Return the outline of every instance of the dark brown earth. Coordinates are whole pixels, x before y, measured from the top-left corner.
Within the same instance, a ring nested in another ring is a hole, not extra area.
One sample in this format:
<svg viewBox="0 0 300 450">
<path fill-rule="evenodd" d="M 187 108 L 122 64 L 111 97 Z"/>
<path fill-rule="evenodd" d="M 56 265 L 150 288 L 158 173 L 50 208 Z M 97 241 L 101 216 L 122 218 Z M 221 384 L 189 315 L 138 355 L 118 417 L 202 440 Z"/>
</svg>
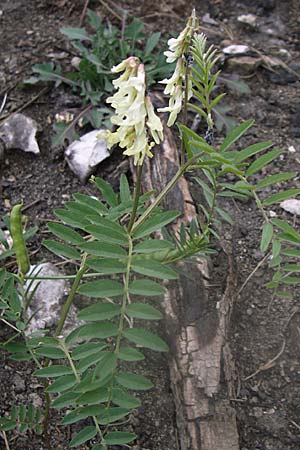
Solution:
<svg viewBox="0 0 300 450">
<path fill-rule="evenodd" d="M 253 118 L 256 124 L 242 141 L 240 145 L 248 145 L 260 140 L 272 140 L 275 146 L 286 149 L 285 155 L 271 165 L 267 172 L 298 170 L 300 162 L 300 38 L 299 0 L 282 2 L 274 0 L 251 1 L 199 1 L 189 2 L 185 0 L 140 2 L 136 0 L 120 1 L 116 5 L 128 9 L 129 14 L 145 21 L 149 31 L 179 32 L 194 5 L 200 18 L 208 12 L 218 25 L 202 24 L 210 42 L 221 48 L 231 43 L 246 44 L 252 48 L 254 57 L 264 55 L 274 59 L 255 68 L 245 70 L 239 61 L 228 60 L 223 66 L 225 73 L 239 73 L 252 90 L 250 94 L 229 93 L 225 101 L 232 107 L 231 114 L 237 121 Z M 242 290 L 234 306 L 230 339 L 236 367 L 235 394 L 232 403 L 237 413 L 241 450 L 300 450 L 300 340 L 299 289 L 293 289 L 293 300 L 276 299 L 264 286 L 271 277 L 270 271 L 264 263 Z M 63 36 L 58 33 L 59 27 L 67 25 L 77 26 L 85 1 L 37 0 L 2 0 L 0 4 L 0 88 L 1 98 L 7 91 L 8 99 L 2 117 L 23 105 L 39 92 L 39 88 L 22 89 L 16 85 L 29 76 L 32 64 L 48 61 L 50 53 L 59 53 L 69 49 Z M 0 198 L 0 214 L 9 212 L 10 206 L 21 201 L 28 205 L 37 200 L 26 212 L 31 223 L 35 223 L 44 231 L 44 219 L 53 217 L 51 210 L 70 198 L 73 192 L 93 192 L 89 185 L 82 186 L 63 161 L 62 152 L 50 148 L 51 128 L 47 119 L 68 108 L 69 92 L 63 89 L 51 89 L 22 112 L 36 119 L 40 127 L 39 142 L 41 153 L 39 157 L 16 150 L 7 151 L 1 165 Z M 177 450 L 175 414 L 170 387 L 167 362 L 164 356 L 150 355 L 142 371 L 153 379 L 156 388 L 147 394 L 138 416 L 130 420 L 138 436 L 137 450 Z M 230 239 L 234 236 L 234 256 L 240 287 L 262 258 L 258 248 L 262 221 L 250 199 L 246 202 L 228 201 L 223 205 L 236 221 L 232 230 L 224 226 L 223 235 Z M 42 402 L 41 390 L 34 379 L 30 379 L 31 367 L 15 363 L 3 358 L 0 362 L 0 405 L 3 412 L 9 409 L 12 401 L 22 402 L 26 399 Z M 100 166 L 97 173 L 117 186 L 120 173 L 129 171 L 127 164 L 118 156 L 114 156 Z M 217 291 L 228 269 L 221 251 L 216 243 L 219 254 L 212 260 L 211 289 Z M 30 435 L 17 437 L 11 433 L 11 448 L 15 450 L 36 450 L 44 448 L 41 440 Z M 58 418 L 54 416 L 51 423 L 52 449 L 57 450 L 67 448 L 65 430 L 59 427 Z M 256 29 L 240 24 L 236 16 L 250 13 L 257 15 L 259 24 Z M 276 207 L 271 209 L 298 227 L 300 218 L 293 217 Z M 90 1 L 90 7 L 114 19 L 97 1 Z M 278 187 L 283 188 L 299 187 L 299 177 Z M 37 236 L 31 245 L 34 251 L 40 246 L 40 240 Z M 275 56 L 282 61 L 281 67 L 273 64 Z M 289 146 L 294 146 L 296 153 L 288 152 Z M 3 327 L 0 332 L 2 339 L 6 331 Z M 70 58 L 69 54 L 62 62 L 66 64 Z M 216 137 L 217 141 L 223 136 L 221 131 Z M 0 437 L 0 448 L 6 448 Z"/>
</svg>

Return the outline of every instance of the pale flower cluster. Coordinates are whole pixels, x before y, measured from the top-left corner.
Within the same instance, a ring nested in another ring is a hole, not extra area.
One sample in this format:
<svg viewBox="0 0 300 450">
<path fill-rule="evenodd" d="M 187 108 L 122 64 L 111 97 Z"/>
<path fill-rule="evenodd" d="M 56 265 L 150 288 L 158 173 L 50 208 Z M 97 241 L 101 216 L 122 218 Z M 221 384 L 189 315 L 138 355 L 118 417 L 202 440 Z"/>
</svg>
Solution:
<svg viewBox="0 0 300 450">
<path fill-rule="evenodd" d="M 146 84 L 144 66 L 137 57 L 130 57 L 111 69 L 115 73 L 123 72 L 118 79 L 114 80 L 113 83 L 117 90 L 115 94 L 107 99 L 107 103 L 110 103 L 115 110 L 115 115 L 111 117 L 111 122 L 118 127 L 115 132 L 107 132 L 105 137 L 109 148 L 116 144 L 122 148 L 126 148 L 123 154 L 134 157 L 134 164 L 142 164 L 146 155 L 152 158 L 151 147 L 163 140 L 163 128 L 159 117 L 155 114 L 153 106 L 150 99 L 146 94 Z M 154 141 L 149 142 L 148 129 Z"/>
<path fill-rule="evenodd" d="M 185 79 L 185 54 L 188 50 L 194 32 L 197 25 L 197 20 L 195 14 L 195 9 L 188 21 L 187 25 L 177 38 L 172 38 L 168 40 L 169 50 L 163 53 L 167 56 L 167 62 L 170 63 L 177 61 L 175 70 L 171 78 L 163 80 L 159 83 L 166 84 L 164 93 L 170 96 L 168 107 L 158 109 L 159 112 L 168 112 L 170 113 L 167 125 L 172 126 L 175 122 L 178 115 L 181 110 L 185 95 L 184 83 Z M 192 96 L 192 83 L 190 79 L 187 88 L 187 97 L 189 100 Z"/>
</svg>

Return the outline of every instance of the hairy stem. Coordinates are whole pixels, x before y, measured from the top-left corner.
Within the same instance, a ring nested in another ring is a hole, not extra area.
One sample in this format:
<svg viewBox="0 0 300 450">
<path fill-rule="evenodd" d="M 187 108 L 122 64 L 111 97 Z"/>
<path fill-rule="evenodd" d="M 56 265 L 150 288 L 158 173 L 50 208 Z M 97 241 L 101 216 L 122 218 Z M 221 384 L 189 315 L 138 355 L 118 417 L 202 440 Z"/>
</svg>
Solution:
<svg viewBox="0 0 300 450">
<path fill-rule="evenodd" d="M 85 266 L 86 256 L 88 255 L 84 254 L 81 264 L 80 268 L 77 273 L 73 284 L 66 301 L 61 312 L 60 320 L 59 321 L 54 334 L 54 337 L 58 337 L 60 334 L 63 328 L 69 311 L 72 304 L 74 300 L 75 295 L 82 278 L 87 269 Z"/>
<path fill-rule="evenodd" d="M 172 179 L 169 181 L 165 187 L 149 207 L 133 225 L 131 230 L 131 234 L 145 221 L 156 207 L 161 203 L 168 193 L 175 185 L 179 179 L 184 173 L 199 157 L 199 155 L 195 155 L 191 158 L 182 166 L 179 169 Z"/>
<path fill-rule="evenodd" d="M 137 179 L 135 189 L 134 198 L 133 209 L 131 214 L 130 221 L 128 227 L 128 233 L 130 233 L 132 229 L 135 220 L 136 214 L 138 207 L 139 200 L 141 188 L 141 182 L 142 176 L 143 164 L 142 164 L 138 166 Z"/>
</svg>

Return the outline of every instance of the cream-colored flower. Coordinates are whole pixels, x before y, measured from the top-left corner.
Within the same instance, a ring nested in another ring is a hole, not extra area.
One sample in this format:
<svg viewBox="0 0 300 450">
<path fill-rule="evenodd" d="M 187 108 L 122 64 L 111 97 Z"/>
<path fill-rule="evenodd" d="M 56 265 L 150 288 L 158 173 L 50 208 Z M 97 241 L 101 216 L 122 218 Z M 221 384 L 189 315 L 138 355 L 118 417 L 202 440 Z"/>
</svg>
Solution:
<svg viewBox="0 0 300 450">
<path fill-rule="evenodd" d="M 150 150 L 155 144 L 149 141 L 148 132 L 146 126 L 157 145 L 163 138 L 163 130 L 161 122 L 159 118 L 155 113 L 150 98 L 146 97 L 146 85 L 144 65 L 140 63 L 139 59 L 134 57 L 129 57 L 111 70 L 115 73 L 123 72 L 118 79 L 113 81 L 113 85 L 117 88 L 117 92 L 106 100 L 115 110 L 115 114 L 111 117 L 111 122 L 118 127 L 115 132 L 108 132 L 106 137 L 108 149 L 117 143 L 121 148 L 125 148 L 124 155 L 134 156 L 134 164 L 142 164 L 146 155 L 153 156 Z"/>
<path fill-rule="evenodd" d="M 184 97 L 185 86 L 184 85 L 186 68 L 185 67 L 185 53 L 189 51 L 191 40 L 195 30 L 198 25 L 194 9 L 190 18 L 186 26 L 176 39 L 173 38 L 168 41 L 169 50 L 163 53 L 167 56 L 167 62 L 170 63 L 177 61 L 174 73 L 170 78 L 159 82 L 166 85 L 164 92 L 165 94 L 170 96 L 169 101 L 169 107 L 157 109 L 160 112 L 171 112 L 168 121 L 168 126 L 172 126 L 181 110 Z M 187 86 L 188 92 L 187 98 L 190 99 L 192 96 L 192 83 L 190 79 Z"/>
</svg>

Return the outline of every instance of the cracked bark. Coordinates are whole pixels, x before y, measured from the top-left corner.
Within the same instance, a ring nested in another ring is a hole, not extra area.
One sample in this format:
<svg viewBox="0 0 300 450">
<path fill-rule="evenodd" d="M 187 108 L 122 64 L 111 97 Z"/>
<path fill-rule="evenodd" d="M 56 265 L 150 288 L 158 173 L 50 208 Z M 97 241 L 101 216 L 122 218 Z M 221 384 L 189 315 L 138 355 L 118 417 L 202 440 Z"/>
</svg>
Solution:
<svg viewBox="0 0 300 450">
<path fill-rule="evenodd" d="M 163 302 L 166 316 L 166 332 L 171 350 L 169 360 L 170 374 L 177 414 L 178 432 L 181 450 L 239 450 L 235 411 L 228 400 L 234 395 L 234 370 L 227 336 L 236 283 L 235 271 L 229 242 L 223 242 L 222 247 L 228 258 L 228 270 L 226 287 L 221 300 L 217 303 L 208 297 L 207 281 L 209 277 L 209 269 L 206 259 L 197 265 L 181 263 L 181 269 L 189 276 L 181 276 L 179 282 L 170 283 Z M 171 131 L 165 126 L 165 142 L 155 152 L 155 157 L 145 163 L 143 186 L 145 191 L 154 189 L 158 194 L 178 169 L 177 149 Z M 187 223 L 195 214 L 195 210 L 186 179 L 182 178 L 166 199 L 165 204 L 166 208 L 181 210 Z"/>
</svg>

